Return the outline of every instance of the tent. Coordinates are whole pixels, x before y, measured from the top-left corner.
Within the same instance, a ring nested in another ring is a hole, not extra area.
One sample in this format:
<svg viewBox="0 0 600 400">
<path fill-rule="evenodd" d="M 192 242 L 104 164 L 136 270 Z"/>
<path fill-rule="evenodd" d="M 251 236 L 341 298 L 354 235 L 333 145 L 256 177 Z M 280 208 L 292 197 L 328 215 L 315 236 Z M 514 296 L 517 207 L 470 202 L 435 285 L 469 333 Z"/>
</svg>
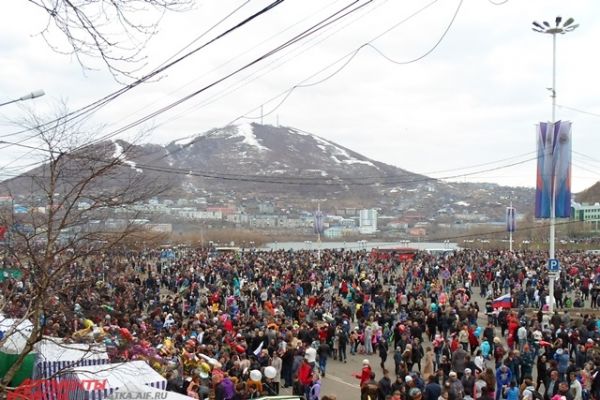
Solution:
<svg viewBox="0 0 600 400">
<path fill-rule="evenodd" d="M 104 345 L 92 344 L 68 344 L 63 342 L 63 339 L 58 338 L 46 337 L 36 345 L 37 353 L 33 369 L 33 379 L 45 380 L 52 379 L 60 379 L 60 372 L 66 369 L 79 366 L 100 365 L 109 364 L 109 358 Z M 58 397 L 55 392 L 56 386 L 49 382 L 45 381 L 41 384 L 41 392 L 47 395 L 51 393 L 56 394 L 52 398 Z"/>
<path fill-rule="evenodd" d="M 37 357 L 34 364 L 33 375 L 33 379 L 48 379 L 54 377 L 58 372 L 67 368 L 82 366 L 101 365 L 110 363 L 109 358 L 104 345 L 94 344 L 66 344 L 59 338 L 45 338 L 37 344 Z"/>
<path fill-rule="evenodd" d="M 32 334 L 33 324 L 27 320 L 18 320 L 7 318 L 0 316 L 0 334 L 2 338 L 0 341 L 0 376 L 3 377 L 17 360 L 20 354 L 24 349 L 27 341 Z M 16 373 L 11 383 L 12 386 L 18 386 L 24 379 L 31 378 L 34 362 L 36 357 L 35 352 L 30 352 L 25 358 L 20 368 Z"/>
<path fill-rule="evenodd" d="M 192 400 L 193 398 L 176 392 L 166 391 L 145 385 L 135 382 L 127 382 L 124 386 L 114 391 L 116 399 L 122 398 L 125 399 L 129 399 L 144 398 L 139 394 L 145 393 L 149 393 L 148 398 L 152 399 L 169 400 Z M 124 395 L 117 395 L 122 393 Z"/>
<path fill-rule="evenodd" d="M 107 397 L 116 390 L 134 382 L 165 391 L 167 383 L 166 379 L 153 369 L 144 361 L 130 361 L 130 362 L 88 366 L 72 368 L 63 375 L 65 379 L 71 379 L 80 382 L 82 387 L 77 389 L 72 396 L 73 399 L 82 400 L 100 400 Z M 97 381 L 98 385 L 89 383 Z"/>
</svg>

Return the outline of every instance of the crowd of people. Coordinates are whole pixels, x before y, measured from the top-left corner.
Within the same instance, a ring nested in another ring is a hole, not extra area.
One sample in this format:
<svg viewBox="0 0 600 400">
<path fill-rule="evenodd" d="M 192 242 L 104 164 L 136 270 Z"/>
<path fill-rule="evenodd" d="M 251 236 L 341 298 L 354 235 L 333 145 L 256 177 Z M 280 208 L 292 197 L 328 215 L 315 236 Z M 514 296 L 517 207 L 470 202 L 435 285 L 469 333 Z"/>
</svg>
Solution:
<svg viewBox="0 0 600 400">
<path fill-rule="evenodd" d="M 376 257 L 365 251 L 324 250 L 320 251 L 248 251 L 221 254 L 210 249 L 177 248 L 103 254 L 72 265 L 50 300 L 43 316 L 44 334 L 82 342 L 103 341 L 113 362 L 143 358 L 168 379 L 170 389 L 197 399 L 251 399 L 290 391 L 309 400 L 334 399 L 320 390 L 331 364 L 363 359 L 356 367 L 357 398 L 373 400 L 509 399 L 600 400 L 600 323 L 592 309 L 600 305 L 600 257 L 580 252 L 558 252 L 563 268 L 556 281 L 554 295 L 557 312 L 550 316 L 545 253 L 530 251 L 519 252 L 470 250 L 451 251 L 440 257 L 419 251 L 412 258 Z M 0 285 L 7 316 L 20 317 L 26 312 L 32 279 L 26 272 L 21 279 L 7 278 Z M 511 309 L 499 309 L 493 299 L 510 293 Z M 7 269 L 15 260 L 7 256 L 2 263 Z"/>
</svg>

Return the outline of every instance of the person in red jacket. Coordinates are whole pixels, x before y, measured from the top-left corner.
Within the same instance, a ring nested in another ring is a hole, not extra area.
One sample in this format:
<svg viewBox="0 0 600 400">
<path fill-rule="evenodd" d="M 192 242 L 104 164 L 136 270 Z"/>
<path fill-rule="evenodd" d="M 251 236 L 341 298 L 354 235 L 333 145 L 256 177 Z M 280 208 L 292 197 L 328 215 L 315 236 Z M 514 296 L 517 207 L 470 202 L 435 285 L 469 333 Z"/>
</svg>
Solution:
<svg viewBox="0 0 600 400">
<path fill-rule="evenodd" d="M 368 359 L 364 359 L 362 363 L 363 366 L 360 374 L 355 374 L 354 376 L 359 379 L 360 379 L 360 387 L 362 388 L 364 384 L 366 384 L 371 378 L 371 374 L 372 370 L 370 366 L 370 363 Z"/>
<path fill-rule="evenodd" d="M 300 366 L 298 370 L 297 380 L 300 386 L 298 389 L 296 394 L 302 394 L 307 397 L 312 381 L 313 365 L 305 358 Z"/>
</svg>

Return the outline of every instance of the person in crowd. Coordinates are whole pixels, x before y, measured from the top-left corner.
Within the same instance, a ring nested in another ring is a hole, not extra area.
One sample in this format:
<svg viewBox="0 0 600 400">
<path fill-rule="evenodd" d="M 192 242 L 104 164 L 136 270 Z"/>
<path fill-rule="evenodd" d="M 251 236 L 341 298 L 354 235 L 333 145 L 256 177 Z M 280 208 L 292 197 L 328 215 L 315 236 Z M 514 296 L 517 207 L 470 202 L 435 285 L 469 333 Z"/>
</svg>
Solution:
<svg viewBox="0 0 600 400">
<path fill-rule="evenodd" d="M 319 257 L 312 251 L 251 251 L 232 256 L 209 248 L 133 249 L 115 248 L 101 256 L 90 255 L 67 265 L 68 276 L 53 283 L 42 317 L 42 335 L 82 343 L 98 342 L 104 344 L 111 363 L 143 359 L 169 381 L 169 389 L 182 391 L 194 398 L 225 396 L 233 382 L 236 397 L 262 397 L 280 384 L 283 392 L 309 396 L 315 384 L 329 379 L 326 369 L 341 365 L 327 361 L 334 351 L 337 361 L 361 365 L 357 353 L 371 354 L 375 349 L 385 369 L 388 343 L 394 345 L 394 381 L 385 396 L 392 396 L 399 389 L 403 400 L 411 396 L 406 377 L 412 379 L 422 398 L 429 398 L 432 378 L 443 390 L 438 396 L 502 397 L 513 381 L 520 397 L 536 396 L 528 384 L 530 376 L 536 379 L 535 388 L 549 400 L 559 392 L 563 380 L 567 385 L 567 396 L 589 400 L 600 398 L 600 336 L 597 316 L 584 308 L 598 306 L 600 295 L 600 256 L 576 250 L 562 250 L 557 253 L 563 267 L 555 282 L 563 305 L 571 304 L 574 308 L 547 313 L 548 278 L 543 251 L 463 250 L 451 252 L 442 257 L 418 251 L 412 259 L 379 258 L 376 251 L 322 250 Z M 0 286 L 6 318 L 19 319 L 27 315 L 28 298 L 36 278 L 26 273 L 19 277 L 6 276 Z M 495 308 L 495 299 L 507 292 L 516 308 Z M 368 359 L 359 375 L 361 389 L 372 378 Z M 4 254 L 0 260 L 5 269 L 20 267 L 14 255 Z M 385 374 L 377 384 L 377 397 L 388 386 Z M 420 370 L 427 385 L 417 385 L 421 380 L 414 372 Z M 317 368 L 322 376 L 315 380 L 313 369 Z M 488 323 L 479 327 L 482 314 Z M 345 348 L 350 345 L 350 357 L 346 357 Z M 534 304 L 538 309 L 525 309 Z"/>
<path fill-rule="evenodd" d="M 427 383 L 424 389 L 424 400 L 438 400 L 442 393 L 442 387 L 439 383 L 437 377 L 433 374 L 427 378 Z"/>
<path fill-rule="evenodd" d="M 375 380 L 375 373 L 371 371 L 369 379 L 361 387 L 361 400 L 374 400 L 378 399 L 379 387 L 378 383 Z"/>
</svg>

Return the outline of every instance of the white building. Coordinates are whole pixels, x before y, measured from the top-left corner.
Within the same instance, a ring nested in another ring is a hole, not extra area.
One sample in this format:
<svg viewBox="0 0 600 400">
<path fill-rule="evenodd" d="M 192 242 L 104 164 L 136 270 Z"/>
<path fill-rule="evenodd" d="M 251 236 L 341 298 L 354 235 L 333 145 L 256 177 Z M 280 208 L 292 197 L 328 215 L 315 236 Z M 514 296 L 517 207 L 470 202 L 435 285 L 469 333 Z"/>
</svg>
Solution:
<svg viewBox="0 0 600 400">
<path fill-rule="evenodd" d="M 361 209 L 359 217 L 359 229 L 361 234 L 374 234 L 377 230 L 377 209 Z"/>
</svg>

